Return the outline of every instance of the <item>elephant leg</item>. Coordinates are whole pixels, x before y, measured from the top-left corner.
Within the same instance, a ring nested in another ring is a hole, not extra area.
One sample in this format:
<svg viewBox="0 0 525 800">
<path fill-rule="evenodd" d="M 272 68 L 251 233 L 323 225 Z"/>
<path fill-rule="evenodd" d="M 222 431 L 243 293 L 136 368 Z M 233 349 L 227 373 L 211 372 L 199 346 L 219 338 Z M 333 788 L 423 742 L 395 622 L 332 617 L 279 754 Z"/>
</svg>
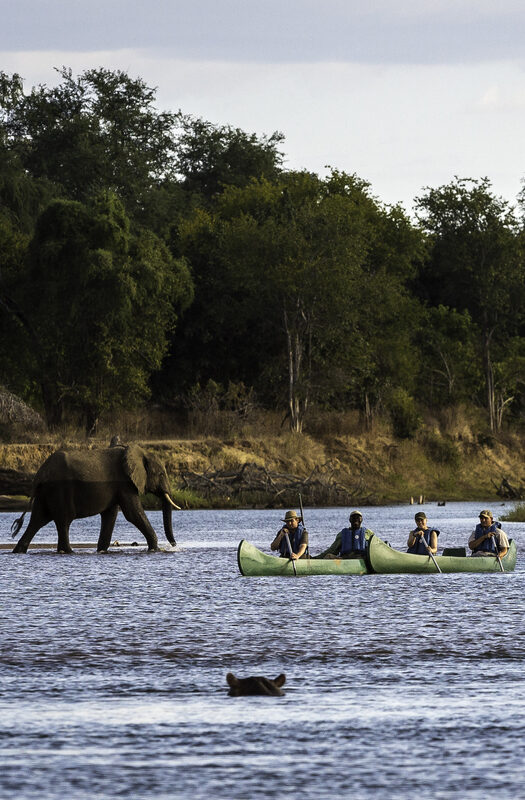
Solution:
<svg viewBox="0 0 525 800">
<path fill-rule="evenodd" d="M 69 532 L 70 522 L 62 520 L 55 520 L 55 524 L 57 529 L 58 535 L 57 553 L 65 553 L 70 554 L 74 552 L 70 545 L 69 536 Z"/>
<path fill-rule="evenodd" d="M 131 500 L 121 498 L 120 503 L 120 507 L 127 521 L 134 525 L 144 536 L 147 542 L 149 551 L 158 551 L 158 541 L 157 536 L 142 507 L 138 498 L 133 497 Z"/>
<path fill-rule="evenodd" d="M 111 542 L 111 538 L 118 513 L 119 505 L 115 505 L 101 512 L 101 528 L 97 546 L 97 552 L 107 552 Z"/>
<path fill-rule="evenodd" d="M 29 545 L 36 533 L 44 526 L 52 520 L 51 514 L 44 509 L 39 501 L 35 501 L 32 511 L 29 523 L 24 533 L 16 544 L 12 552 L 15 553 L 26 553 Z"/>
</svg>

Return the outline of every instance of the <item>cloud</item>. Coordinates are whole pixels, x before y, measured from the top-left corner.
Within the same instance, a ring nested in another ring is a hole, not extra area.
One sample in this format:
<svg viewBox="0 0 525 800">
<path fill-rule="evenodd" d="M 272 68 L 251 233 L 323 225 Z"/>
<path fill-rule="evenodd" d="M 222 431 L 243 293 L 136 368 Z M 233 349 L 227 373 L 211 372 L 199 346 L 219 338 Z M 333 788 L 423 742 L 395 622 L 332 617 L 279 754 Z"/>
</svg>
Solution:
<svg viewBox="0 0 525 800">
<path fill-rule="evenodd" d="M 0 31 L 0 49 L 12 51 L 54 50 L 91 51 L 134 49 L 162 51 L 178 59 L 268 63 L 291 63 L 337 61 L 347 63 L 466 63 L 522 57 L 525 34 L 525 8 L 520 0 L 398 0 L 233 0 L 118 0 L 20 0 L 10 4 L 5 3 Z"/>
<path fill-rule="evenodd" d="M 476 106 L 480 112 L 488 112 L 492 114 L 496 112 L 507 113 L 516 111 L 521 112 L 525 111 L 525 89 L 522 85 L 518 86 L 512 86 L 493 83 L 485 89 L 478 100 Z"/>
</svg>

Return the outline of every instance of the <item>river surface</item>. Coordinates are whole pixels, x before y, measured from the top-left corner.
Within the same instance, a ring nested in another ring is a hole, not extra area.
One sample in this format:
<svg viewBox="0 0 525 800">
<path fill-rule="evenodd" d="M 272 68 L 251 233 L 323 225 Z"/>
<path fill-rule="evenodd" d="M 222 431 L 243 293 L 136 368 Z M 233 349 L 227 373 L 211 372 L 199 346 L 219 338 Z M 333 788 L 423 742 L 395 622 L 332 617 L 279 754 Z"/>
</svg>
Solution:
<svg viewBox="0 0 525 800">
<path fill-rule="evenodd" d="M 22 556 L 0 551 L 1 620 L 0 645 L 0 798 L 47 800 L 202 798 L 331 798 L 504 800 L 523 796 L 525 728 L 525 524 L 505 523 L 503 527 L 519 546 L 515 573 L 391 576 L 316 576 L 301 578 L 244 578 L 238 571 L 235 548 L 243 537 L 267 551 L 283 512 L 259 511 L 183 511 L 173 515 L 178 552 L 146 554 L 141 535 L 119 515 L 114 537 L 121 542 L 137 541 L 141 546 L 100 556 L 86 549 L 72 555 L 33 550 Z M 500 514 L 509 509 L 489 502 L 424 506 L 431 525 L 441 529 L 440 546 L 465 544 L 481 509 L 487 505 Z M 365 524 L 396 547 L 404 548 L 417 506 L 363 508 Z M 229 670 L 240 676 L 286 674 L 285 697 L 228 698 L 225 676 Z M 304 509 L 313 555 L 329 545 L 347 521 L 349 509 Z M 71 542 L 97 542 L 98 517 L 73 524 Z M 8 542 L 14 513 L 1 516 L 0 541 Z M 57 541 L 53 526 L 39 531 L 33 543 Z M 161 513 L 149 514 L 163 542 Z"/>
</svg>

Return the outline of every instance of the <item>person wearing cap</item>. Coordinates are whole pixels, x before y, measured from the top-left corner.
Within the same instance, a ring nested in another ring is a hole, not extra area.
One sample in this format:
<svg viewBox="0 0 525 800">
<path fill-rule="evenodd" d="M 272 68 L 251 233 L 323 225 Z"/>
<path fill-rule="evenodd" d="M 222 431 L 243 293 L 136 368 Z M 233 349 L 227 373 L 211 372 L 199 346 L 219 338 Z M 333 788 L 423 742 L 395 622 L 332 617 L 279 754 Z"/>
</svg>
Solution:
<svg viewBox="0 0 525 800">
<path fill-rule="evenodd" d="M 437 550 L 437 541 L 439 534 L 439 529 L 429 529 L 426 514 L 421 511 L 415 514 L 416 528 L 410 532 L 407 543 L 408 553 L 423 555 L 428 555 L 430 550 L 431 554 L 436 554 Z"/>
<path fill-rule="evenodd" d="M 308 533 L 303 525 L 301 517 L 293 510 L 286 512 L 283 520 L 284 524 L 270 545 L 271 549 L 280 551 L 280 557 L 296 560 L 300 558 L 305 554 L 308 544 Z M 290 552 L 286 535 L 287 534 L 292 550 L 292 554 Z"/>
<path fill-rule="evenodd" d="M 349 519 L 350 524 L 350 528 L 346 527 L 339 532 L 331 546 L 314 558 L 359 558 L 364 556 L 366 549 L 366 542 L 370 539 L 373 534 L 371 530 L 363 526 L 363 514 L 356 510 L 351 512 Z"/>
<path fill-rule="evenodd" d="M 509 545 L 508 537 L 504 531 L 500 528 L 499 523 L 494 522 L 492 512 L 487 509 L 480 511 L 479 517 L 480 521 L 476 526 L 475 530 L 471 534 L 468 543 L 472 556 L 494 556 L 499 555 L 500 559 L 506 555 Z"/>
</svg>

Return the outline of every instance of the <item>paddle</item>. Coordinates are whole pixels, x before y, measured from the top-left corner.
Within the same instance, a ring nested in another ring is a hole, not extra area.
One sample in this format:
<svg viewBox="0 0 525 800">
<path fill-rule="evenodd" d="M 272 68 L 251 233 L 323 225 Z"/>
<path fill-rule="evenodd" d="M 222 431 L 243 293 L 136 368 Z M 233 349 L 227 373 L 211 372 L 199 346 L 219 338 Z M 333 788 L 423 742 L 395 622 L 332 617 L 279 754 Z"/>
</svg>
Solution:
<svg viewBox="0 0 525 800">
<path fill-rule="evenodd" d="M 504 568 L 500 557 L 499 554 L 497 541 L 493 532 L 491 535 L 491 539 L 493 540 L 494 544 L 496 557 L 498 561 L 500 568 L 501 572 L 504 572 Z"/>
<path fill-rule="evenodd" d="M 431 550 L 429 545 L 426 541 L 424 537 L 424 533 L 423 532 L 419 535 L 421 536 L 421 540 L 425 546 L 436 568 L 439 573 L 443 573 L 439 566 Z"/>
<path fill-rule="evenodd" d="M 304 527 L 306 527 L 304 519 L 304 512 L 301 493 L 299 493 L 299 502 L 301 514 L 301 520 L 303 524 Z M 310 556 L 309 551 L 309 547 L 307 544 L 306 551 L 307 557 L 309 560 Z"/>
<path fill-rule="evenodd" d="M 287 531 L 285 531 L 284 536 L 285 540 L 287 544 L 290 556 L 290 559 L 292 563 L 294 574 L 297 578 L 297 571 L 295 563 L 295 561 L 292 557 L 293 553 L 290 542 L 289 535 Z"/>
</svg>

